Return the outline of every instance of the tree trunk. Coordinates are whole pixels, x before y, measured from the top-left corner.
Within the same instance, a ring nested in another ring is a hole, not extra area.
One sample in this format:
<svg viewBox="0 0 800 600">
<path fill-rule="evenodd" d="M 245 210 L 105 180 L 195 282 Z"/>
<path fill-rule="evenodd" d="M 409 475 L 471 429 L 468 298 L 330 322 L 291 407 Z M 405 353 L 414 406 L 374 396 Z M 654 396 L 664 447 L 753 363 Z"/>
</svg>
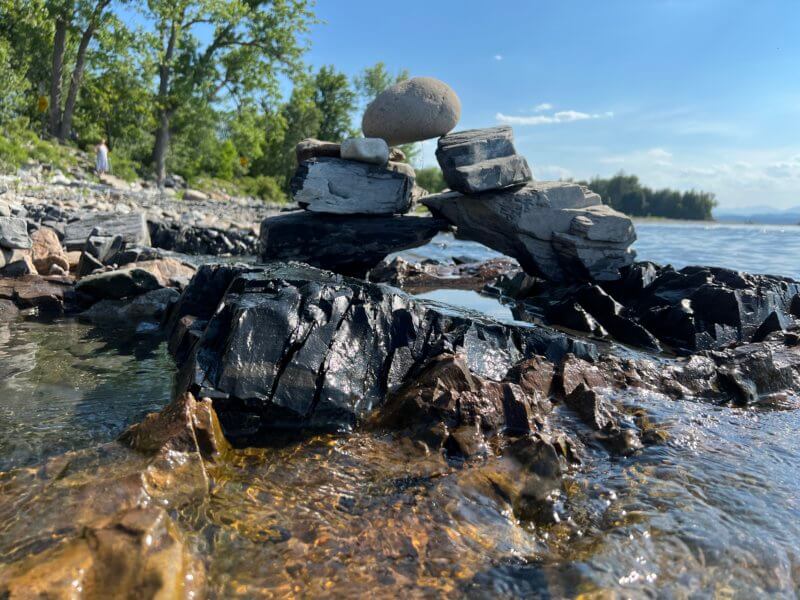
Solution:
<svg viewBox="0 0 800 600">
<path fill-rule="evenodd" d="M 156 179 L 159 187 L 163 185 L 166 177 L 166 156 L 169 148 L 170 138 L 170 114 L 165 110 L 159 110 L 159 123 L 155 141 L 154 154 L 154 159 Z"/>
<path fill-rule="evenodd" d="M 83 33 L 80 41 L 76 58 L 76 62 L 71 75 L 69 91 L 58 131 L 58 139 L 63 142 L 69 135 L 71 131 L 74 112 L 77 99 L 80 88 L 85 67 L 86 55 L 88 48 L 94 34 L 96 25 L 93 21 Z"/>
<path fill-rule="evenodd" d="M 87 51 L 103 13 L 112 0 L 98 0 L 87 26 L 81 36 L 76 57 L 76 62 L 71 75 L 69 91 L 58 132 L 59 140 L 63 141 L 70 135 L 75 107 L 80 89 L 85 68 Z"/>
<path fill-rule="evenodd" d="M 169 96 L 170 88 L 171 64 L 174 55 L 178 32 L 178 23 L 174 20 L 171 25 L 170 34 L 162 62 L 159 67 L 159 87 L 157 101 L 158 128 L 156 132 L 153 154 L 153 159 L 157 184 L 161 188 L 166 177 L 166 157 L 169 149 L 170 137 L 170 126 L 171 118 L 174 112 Z"/>
<path fill-rule="evenodd" d="M 50 94 L 50 108 L 49 131 L 51 135 L 57 136 L 59 132 L 61 117 L 61 103 L 62 81 L 68 23 L 64 16 L 57 17 L 53 43 L 53 55 Z"/>
</svg>

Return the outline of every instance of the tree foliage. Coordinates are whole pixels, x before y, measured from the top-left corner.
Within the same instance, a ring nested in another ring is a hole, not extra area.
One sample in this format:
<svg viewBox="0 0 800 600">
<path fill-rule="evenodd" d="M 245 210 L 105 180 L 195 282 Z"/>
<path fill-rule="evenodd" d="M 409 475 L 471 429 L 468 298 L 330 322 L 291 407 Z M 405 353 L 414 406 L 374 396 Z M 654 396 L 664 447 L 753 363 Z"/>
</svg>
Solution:
<svg viewBox="0 0 800 600">
<path fill-rule="evenodd" d="M 607 179 L 597 177 L 588 182 L 581 182 L 600 195 L 605 203 L 618 210 L 631 216 L 699 220 L 712 220 L 712 209 L 717 205 L 714 193 L 691 190 L 684 192 L 668 189 L 653 190 L 641 184 L 637 176 L 620 173 Z"/>
</svg>

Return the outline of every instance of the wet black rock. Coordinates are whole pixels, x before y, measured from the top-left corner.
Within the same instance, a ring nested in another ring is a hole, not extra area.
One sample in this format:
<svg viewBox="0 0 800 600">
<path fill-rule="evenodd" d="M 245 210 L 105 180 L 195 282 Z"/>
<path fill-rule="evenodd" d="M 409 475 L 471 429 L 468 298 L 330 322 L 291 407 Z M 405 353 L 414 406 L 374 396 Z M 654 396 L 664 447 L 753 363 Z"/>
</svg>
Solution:
<svg viewBox="0 0 800 600">
<path fill-rule="evenodd" d="M 202 266 L 170 317 L 170 347 L 181 367 L 180 386 L 213 398 L 230 435 L 257 434 L 260 430 L 283 427 L 350 428 L 384 403 L 387 393 L 400 388 L 408 378 L 430 360 L 445 353 L 461 353 L 471 374 L 499 382 L 517 361 L 536 354 L 556 362 L 570 352 L 591 359 L 596 353 L 594 346 L 544 328 L 503 325 L 469 312 L 412 298 L 396 289 L 342 277 L 303 265 L 278 263 L 262 267 Z"/>
<path fill-rule="evenodd" d="M 303 211 L 266 218 L 261 225 L 261 258 L 265 261 L 281 261 L 294 260 L 349 276 L 362 277 L 391 253 L 425 244 L 439 232 L 448 228 L 448 223 L 442 219 L 408 216 L 376 216 L 319 214 Z"/>
<path fill-rule="evenodd" d="M 678 270 L 649 263 L 638 263 L 622 270 L 621 280 L 600 282 L 596 285 L 582 284 L 570 285 L 538 282 L 521 289 L 513 276 L 502 277 L 489 286 L 488 291 L 523 300 L 527 311 L 544 318 L 547 323 L 602 336 L 603 332 L 594 328 L 593 321 L 599 323 L 611 339 L 655 351 L 664 345 L 682 354 L 725 347 L 731 344 L 764 340 L 772 333 L 786 330 L 793 326 L 799 301 L 800 283 L 788 278 L 765 275 L 755 275 L 714 267 L 688 267 Z"/>
</svg>

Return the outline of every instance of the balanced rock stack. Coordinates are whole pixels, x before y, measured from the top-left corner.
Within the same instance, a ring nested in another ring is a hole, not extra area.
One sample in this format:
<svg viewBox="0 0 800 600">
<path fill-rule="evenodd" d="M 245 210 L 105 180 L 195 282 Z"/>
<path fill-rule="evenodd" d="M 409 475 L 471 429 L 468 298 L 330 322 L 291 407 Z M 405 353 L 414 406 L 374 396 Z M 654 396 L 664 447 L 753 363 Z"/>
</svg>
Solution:
<svg viewBox="0 0 800 600">
<path fill-rule="evenodd" d="M 599 196 L 582 186 L 569 182 L 535 182 L 527 161 L 515 151 L 512 128 L 505 126 L 450 133 L 460 119 L 461 103 L 452 88 L 435 79 L 419 76 L 386 89 L 366 109 L 361 126 L 366 138 L 346 140 L 341 144 L 309 139 L 297 145 L 298 168 L 291 183 L 293 197 L 304 211 L 266 219 L 261 226 L 262 260 L 296 260 L 343 274 L 362 277 L 390 253 L 424 244 L 440 231 L 454 225 L 460 238 L 477 241 L 517 259 L 528 274 L 556 281 L 577 280 L 612 280 L 620 278 L 620 269 L 633 263 L 634 255 L 630 248 L 636 236 L 631 219 L 603 204 Z M 410 210 L 414 173 L 409 165 L 392 159 L 399 157 L 391 146 L 434 138 L 439 137 L 436 156 L 450 191 L 424 197 L 421 202 L 429 208 L 434 218 L 403 216 Z"/>
<path fill-rule="evenodd" d="M 555 281 L 578 280 L 613 280 L 620 278 L 620 268 L 632 264 L 635 254 L 628 248 L 636 240 L 633 224 L 628 217 L 602 204 L 600 196 L 580 185 L 569 182 L 534 182 L 527 160 L 516 153 L 511 127 L 504 126 L 453 133 L 440 138 L 436 155 L 446 181 L 453 191 L 429 196 L 421 200 L 435 215 L 446 219 L 457 228 L 459 237 L 479 242 L 517 259 L 527 273 Z"/>
<path fill-rule="evenodd" d="M 372 102 L 365 112 L 362 127 L 366 138 L 348 139 L 340 144 L 311 139 L 303 140 L 296 148 L 298 167 L 290 185 L 293 198 L 304 211 L 267 218 L 261 224 L 262 260 L 295 260 L 348 275 L 362 277 L 390 253 L 424 244 L 440 231 L 448 228 L 447 220 L 404 215 L 411 209 L 415 175 L 413 168 L 403 161 L 402 152 L 389 146 L 423 140 L 444 135 L 454 128 L 460 116 L 460 102 L 451 88 L 436 79 L 422 77 L 408 80 L 387 89 Z"/>
</svg>

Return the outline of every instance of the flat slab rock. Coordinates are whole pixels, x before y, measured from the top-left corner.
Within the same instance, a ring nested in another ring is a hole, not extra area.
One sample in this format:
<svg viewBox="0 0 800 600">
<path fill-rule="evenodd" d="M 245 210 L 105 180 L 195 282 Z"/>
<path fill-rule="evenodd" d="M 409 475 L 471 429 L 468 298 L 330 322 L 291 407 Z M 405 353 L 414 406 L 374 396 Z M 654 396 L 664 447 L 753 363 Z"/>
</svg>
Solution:
<svg viewBox="0 0 800 600">
<path fill-rule="evenodd" d="M 427 217 L 399 216 L 330 215 L 299 211 L 264 219 L 261 225 L 261 257 L 263 261 L 294 260 L 350 276 L 362 277 L 391 253 L 425 244 L 439 232 L 450 227 L 446 220 Z"/>
<path fill-rule="evenodd" d="M 151 242 L 145 212 L 133 212 L 128 214 L 106 213 L 90 213 L 66 225 L 63 243 L 68 251 L 83 250 L 87 240 L 93 233 L 100 236 L 109 237 L 121 236 L 127 247 L 142 247 L 151 246 Z"/>
<path fill-rule="evenodd" d="M 421 201 L 438 217 L 445 218 L 457 228 L 460 237 L 476 241 L 517 259 L 528 274 L 556 281 L 583 280 L 612 280 L 620 278 L 620 269 L 631 264 L 635 255 L 629 247 L 636 239 L 634 227 L 630 218 L 602 204 L 599 195 L 578 184 L 566 182 L 532 182 L 520 187 L 473 195 L 463 195 L 457 192 L 449 192 L 424 197 Z"/>
<path fill-rule="evenodd" d="M 490 128 L 469 130 L 449 134 L 440 138 L 437 147 L 436 156 L 448 186 L 453 190 L 468 194 L 500 189 L 524 183 L 533 179 L 532 173 L 525 158 L 517 154 L 513 142 L 513 131 L 508 125 Z"/>
<path fill-rule="evenodd" d="M 472 373 L 499 382 L 515 362 L 535 353 L 558 361 L 570 352 L 590 359 L 597 353 L 593 345 L 544 328 L 503 325 L 474 313 L 414 298 L 394 288 L 343 277 L 292 262 L 261 267 L 210 265 L 201 267 L 171 315 L 169 347 L 180 367 L 179 387 L 213 399 L 229 436 L 250 435 L 266 429 L 307 427 L 329 429 L 349 429 L 383 403 L 388 391 L 398 388 L 415 368 L 443 353 L 459 352 Z"/>
<path fill-rule="evenodd" d="M 301 207 L 313 212 L 340 214 L 376 214 L 381 215 L 404 214 L 410 209 L 413 180 L 400 172 L 372 164 L 327 157 L 322 157 L 309 160 L 300 164 L 290 184 L 293 198 Z"/>
</svg>

